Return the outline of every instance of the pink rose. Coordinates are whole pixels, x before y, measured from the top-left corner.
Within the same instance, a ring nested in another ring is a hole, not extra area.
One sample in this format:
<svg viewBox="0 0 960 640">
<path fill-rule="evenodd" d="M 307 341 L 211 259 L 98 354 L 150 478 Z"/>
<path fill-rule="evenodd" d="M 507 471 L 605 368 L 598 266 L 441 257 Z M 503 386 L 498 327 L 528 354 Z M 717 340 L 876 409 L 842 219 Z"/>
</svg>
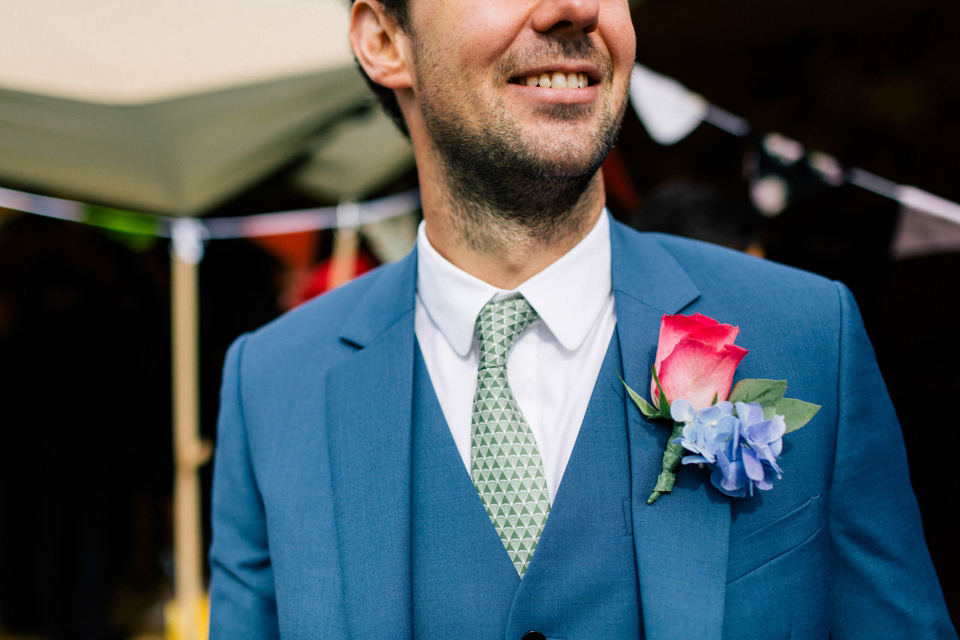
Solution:
<svg viewBox="0 0 960 640">
<path fill-rule="evenodd" d="M 668 403 L 680 398 L 689 401 L 695 410 L 710 406 L 715 398 L 718 402 L 727 400 L 736 368 L 747 353 L 745 349 L 733 344 L 740 328 L 721 323 L 698 313 L 691 316 L 677 315 L 666 315 L 662 317 L 655 367 Z M 655 381 L 650 384 L 655 406 L 660 407 L 660 394 Z"/>
</svg>

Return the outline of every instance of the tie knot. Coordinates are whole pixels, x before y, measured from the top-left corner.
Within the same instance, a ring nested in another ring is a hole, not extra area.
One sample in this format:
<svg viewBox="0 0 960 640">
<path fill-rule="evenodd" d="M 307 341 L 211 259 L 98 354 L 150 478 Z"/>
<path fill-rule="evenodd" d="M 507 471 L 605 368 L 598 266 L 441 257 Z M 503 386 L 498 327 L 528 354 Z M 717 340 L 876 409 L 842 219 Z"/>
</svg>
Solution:
<svg viewBox="0 0 960 640">
<path fill-rule="evenodd" d="M 539 316 L 523 296 L 518 297 L 490 302 L 483 307 L 477 318 L 475 330 L 478 339 L 480 355 L 480 368 L 502 367 L 506 365 L 507 353 L 521 333 Z"/>
</svg>

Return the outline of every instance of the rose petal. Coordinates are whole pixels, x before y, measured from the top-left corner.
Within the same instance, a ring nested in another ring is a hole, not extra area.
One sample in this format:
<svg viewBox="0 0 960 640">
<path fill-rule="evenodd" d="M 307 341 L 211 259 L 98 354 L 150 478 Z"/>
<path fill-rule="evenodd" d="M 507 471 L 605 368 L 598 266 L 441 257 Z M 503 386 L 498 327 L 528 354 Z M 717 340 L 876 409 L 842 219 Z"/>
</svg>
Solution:
<svg viewBox="0 0 960 640">
<path fill-rule="evenodd" d="M 708 380 L 714 375 L 709 371 L 718 367 L 713 361 L 737 358 L 733 369 L 747 352 L 733 344 L 739 331 L 738 327 L 719 323 L 710 317 L 697 313 L 689 316 L 681 315 L 664 315 L 661 320 L 661 326 L 655 363 L 655 370 L 663 382 L 663 362 L 673 355 L 678 348 L 692 340 L 714 348 L 710 358 L 704 361 L 701 372 L 694 371 L 695 367 L 691 367 L 690 371 L 694 376 Z M 710 382 L 715 388 L 711 391 L 702 391 L 695 403 L 692 398 L 687 398 L 698 409 L 709 405 L 715 395 L 720 400 L 725 400 L 729 393 L 729 383 L 723 388 Z M 651 379 L 651 395 L 655 406 L 659 407 L 660 394 L 655 381 Z M 664 391 L 670 401 L 684 396 L 668 390 L 664 384 Z M 717 351 L 728 347 L 735 350 L 732 353 Z M 719 371 L 725 371 L 727 365 L 721 365 Z M 705 400 L 701 399 L 705 394 L 711 396 Z M 692 385 L 684 384 L 682 388 L 688 388 Z M 674 387 L 680 378 L 675 377 Z"/>
<path fill-rule="evenodd" d="M 737 367 L 748 351 L 734 345 L 728 345 L 718 348 L 686 337 L 679 342 L 672 352 L 661 364 L 659 370 L 659 377 L 668 402 L 680 397 L 686 400 L 697 410 L 711 405 L 715 397 L 720 401 L 725 401 L 729 395 L 733 377 Z M 657 389 L 653 393 L 655 401 L 659 402 L 659 393 Z"/>
<path fill-rule="evenodd" d="M 717 324 L 715 320 L 698 313 L 691 316 L 679 315 L 666 315 L 662 317 L 655 365 L 659 371 L 660 364 L 673 350 L 678 342 L 694 331 Z"/>
<path fill-rule="evenodd" d="M 739 332 L 739 328 L 731 325 L 718 323 L 714 325 L 702 327 L 690 333 L 688 337 L 718 347 L 725 345 L 732 345 Z"/>
</svg>

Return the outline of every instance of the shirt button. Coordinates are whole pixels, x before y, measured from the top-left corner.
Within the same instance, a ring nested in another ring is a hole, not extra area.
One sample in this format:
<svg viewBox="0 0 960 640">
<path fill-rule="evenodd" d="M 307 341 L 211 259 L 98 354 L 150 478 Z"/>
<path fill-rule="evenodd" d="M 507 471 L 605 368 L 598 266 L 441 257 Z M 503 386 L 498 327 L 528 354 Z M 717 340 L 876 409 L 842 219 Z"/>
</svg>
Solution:
<svg viewBox="0 0 960 640">
<path fill-rule="evenodd" d="M 522 638 L 522 640 L 546 640 L 546 638 L 541 632 L 537 631 L 528 631 Z"/>
</svg>

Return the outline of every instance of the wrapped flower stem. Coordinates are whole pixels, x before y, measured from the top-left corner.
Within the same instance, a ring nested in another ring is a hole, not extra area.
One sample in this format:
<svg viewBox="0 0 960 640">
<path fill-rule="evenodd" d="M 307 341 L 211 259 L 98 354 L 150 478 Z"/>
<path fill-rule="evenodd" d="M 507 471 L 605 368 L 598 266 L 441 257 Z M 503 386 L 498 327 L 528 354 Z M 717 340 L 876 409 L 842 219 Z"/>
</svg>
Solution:
<svg viewBox="0 0 960 640">
<path fill-rule="evenodd" d="M 669 493 L 673 488 L 676 478 L 676 470 L 684 454 L 684 448 L 677 441 L 682 435 L 684 423 L 675 423 L 673 431 L 669 439 L 662 458 L 662 470 L 657 480 L 656 486 L 647 501 L 647 505 L 651 505 L 664 493 Z"/>
</svg>

